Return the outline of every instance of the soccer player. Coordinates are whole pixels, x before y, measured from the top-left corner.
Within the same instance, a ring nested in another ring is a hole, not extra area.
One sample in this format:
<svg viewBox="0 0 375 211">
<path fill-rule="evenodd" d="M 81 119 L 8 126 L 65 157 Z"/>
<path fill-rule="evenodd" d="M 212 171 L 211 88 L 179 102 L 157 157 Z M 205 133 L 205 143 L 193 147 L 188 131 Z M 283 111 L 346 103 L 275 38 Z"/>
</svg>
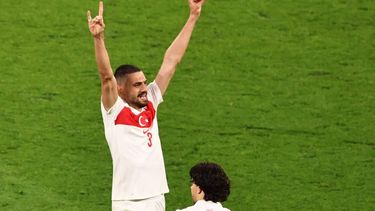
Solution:
<svg viewBox="0 0 375 211">
<path fill-rule="evenodd" d="M 195 204 L 194 205 L 181 210 L 178 209 L 177 211 L 230 211 L 229 209 L 223 208 L 220 202 L 224 202 L 227 198 L 230 193 L 230 182 L 228 177 L 225 173 L 223 169 L 218 164 L 210 162 L 203 162 L 197 164 L 190 169 L 190 175 L 192 184 L 191 187 L 191 191 L 192 199 Z"/>
<path fill-rule="evenodd" d="M 96 61 L 101 82 L 101 108 L 105 132 L 105 136 L 109 146 L 113 163 L 112 200 L 112 210 L 131 210 L 148 211 L 165 210 L 165 203 L 164 194 L 169 192 L 166 176 L 161 145 L 158 132 L 158 124 L 156 115 L 158 106 L 163 100 L 163 96 L 175 72 L 177 64 L 181 61 L 187 47 L 195 25 L 199 18 L 204 0 L 188 0 L 190 15 L 185 25 L 165 53 L 160 69 L 154 81 L 148 84 L 145 76 L 142 70 L 132 65 L 121 65 L 113 73 L 104 41 L 104 32 L 105 26 L 103 18 L 103 1 L 99 2 L 99 13 L 95 18 L 91 18 L 91 12 L 87 11 L 88 25 L 94 41 Z"/>
</svg>

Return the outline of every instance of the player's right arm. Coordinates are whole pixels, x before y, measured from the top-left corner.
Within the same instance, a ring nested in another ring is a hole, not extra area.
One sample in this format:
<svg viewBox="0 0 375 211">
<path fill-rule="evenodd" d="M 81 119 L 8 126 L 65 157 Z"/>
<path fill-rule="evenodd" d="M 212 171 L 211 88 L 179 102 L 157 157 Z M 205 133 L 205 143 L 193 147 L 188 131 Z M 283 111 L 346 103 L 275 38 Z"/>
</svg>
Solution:
<svg viewBox="0 0 375 211">
<path fill-rule="evenodd" d="M 107 50 L 106 51 L 104 40 L 104 30 L 105 26 L 103 18 L 103 3 L 104 2 L 100 1 L 99 6 L 99 14 L 94 18 L 91 17 L 91 13 L 89 10 L 87 13 L 89 31 L 90 31 L 93 37 L 94 41 L 96 61 L 97 62 L 98 70 L 101 82 L 101 86 L 102 102 L 105 109 L 108 110 L 114 105 L 116 101 L 118 96 L 116 79 L 113 74 Z"/>
</svg>

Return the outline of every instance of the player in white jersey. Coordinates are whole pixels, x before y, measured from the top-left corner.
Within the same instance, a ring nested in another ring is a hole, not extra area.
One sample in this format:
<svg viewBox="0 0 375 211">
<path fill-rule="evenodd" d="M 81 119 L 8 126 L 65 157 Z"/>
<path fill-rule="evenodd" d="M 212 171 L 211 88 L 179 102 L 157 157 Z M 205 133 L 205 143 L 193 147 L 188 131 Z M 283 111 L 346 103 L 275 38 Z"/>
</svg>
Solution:
<svg viewBox="0 0 375 211">
<path fill-rule="evenodd" d="M 230 211 L 229 209 L 223 208 L 220 202 L 226 201 L 230 193 L 230 182 L 228 177 L 225 173 L 223 169 L 217 164 L 210 162 L 203 162 L 197 164 L 191 168 L 190 173 L 191 180 L 192 184 L 191 187 L 191 191 L 192 199 L 195 204 L 192 206 L 176 211 Z"/>
<path fill-rule="evenodd" d="M 199 18 L 204 0 L 188 0 L 190 11 L 189 17 L 185 25 L 165 53 L 162 64 L 154 82 L 148 84 L 145 76 L 140 69 L 132 65 L 121 65 L 113 74 L 108 54 L 104 42 L 103 2 L 99 2 L 99 14 L 95 18 L 91 18 L 91 11 L 87 12 L 89 30 L 93 36 L 94 42 L 96 59 L 101 82 L 101 107 L 106 137 L 111 153 L 113 164 L 112 210 L 129 210 L 142 211 L 165 210 L 164 194 L 168 192 L 166 176 L 161 146 L 159 137 L 156 113 L 159 104 L 163 101 L 162 97 L 166 90 L 175 72 L 176 67 L 183 57 L 196 23 Z"/>
</svg>

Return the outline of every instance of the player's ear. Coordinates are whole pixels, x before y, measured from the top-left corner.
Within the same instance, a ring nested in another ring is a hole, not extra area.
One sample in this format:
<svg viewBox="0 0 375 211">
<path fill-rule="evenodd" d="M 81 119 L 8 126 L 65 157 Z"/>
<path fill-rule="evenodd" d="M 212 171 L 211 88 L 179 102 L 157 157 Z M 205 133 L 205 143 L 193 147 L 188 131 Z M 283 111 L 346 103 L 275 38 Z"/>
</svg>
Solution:
<svg viewBox="0 0 375 211">
<path fill-rule="evenodd" d="M 200 194 L 204 194 L 203 190 L 198 186 L 197 187 L 197 193 Z"/>
<path fill-rule="evenodd" d="M 123 93 L 125 90 L 125 79 L 123 78 L 118 79 L 120 80 L 116 79 L 116 81 L 118 93 Z"/>
<path fill-rule="evenodd" d="M 125 89 L 123 85 L 119 84 L 117 84 L 117 89 L 118 93 L 123 93 Z"/>
<path fill-rule="evenodd" d="M 205 198 L 205 194 L 203 190 L 199 187 L 198 186 L 197 195 L 199 196 L 196 196 L 200 199 L 204 199 Z"/>
</svg>

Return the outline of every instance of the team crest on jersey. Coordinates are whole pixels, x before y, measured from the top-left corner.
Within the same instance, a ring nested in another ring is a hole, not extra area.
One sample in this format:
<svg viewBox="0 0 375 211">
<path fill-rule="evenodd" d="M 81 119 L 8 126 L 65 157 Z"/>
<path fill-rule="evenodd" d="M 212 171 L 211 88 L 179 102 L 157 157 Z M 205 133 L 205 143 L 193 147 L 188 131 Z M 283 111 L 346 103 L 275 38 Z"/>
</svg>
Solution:
<svg viewBox="0 0 375 211">
<path fill-rule="evenodd" d="M 150 123 L 148 116 L 146 115 L 142 115 L 144 114 L 140 115 L 139 116 L 138 122 L 141 127 L 143 127 L 147 125 L 148 125 L 149 121 Z"/>
<path fill-rule="evenodd" d="M 115 125 L 127 125 L 134 126 L 142 128 L 150 128 L 155 117 L 155 113 L 156 113 L 152 103 L 149 101 L 147 105 L 144 110 L 140 114 L 136 115 L 133 113 L 129 107 L 124 107 L 120 112 L 117 117 L 115 121 Z"/>
</svg>

